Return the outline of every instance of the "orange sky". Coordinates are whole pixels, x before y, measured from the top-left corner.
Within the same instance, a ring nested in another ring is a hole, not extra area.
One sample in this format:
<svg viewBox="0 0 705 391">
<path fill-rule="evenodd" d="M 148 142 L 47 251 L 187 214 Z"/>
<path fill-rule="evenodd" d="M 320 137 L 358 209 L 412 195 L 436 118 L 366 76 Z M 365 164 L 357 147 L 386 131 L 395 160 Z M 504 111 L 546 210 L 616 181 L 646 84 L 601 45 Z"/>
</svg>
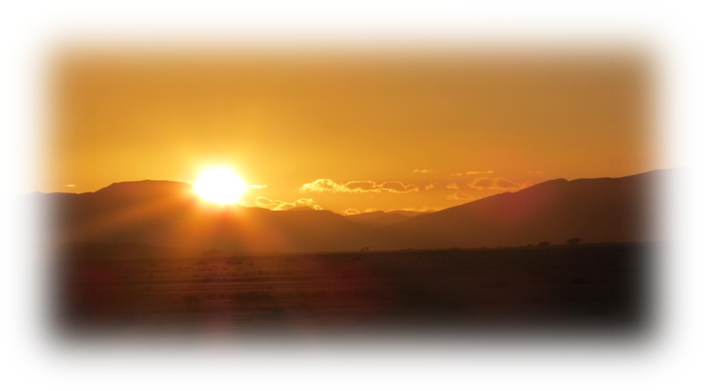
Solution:
<svg viewBox="0 0 705 391">
<path fill-rule="evenodd" d="M 65 54 L 55 63 L 52 96 L 54 120 L 47 147 L 50 154 L 47 180 L 41 192 L 93 192 L 114 182 L 153 179 L 196 181 L 199 171 L 210 165 L 231 166 L 250 184 L 262 186 L 250 189 L 241 200 L 244 205 L 278 208 L 307 204 L 339 212 L 346 210 L 441 209 L 505 191 L 511 191 L 549 179 L 629 175 L 657 168 L 651 154 L 646 101 L 648 80 L 643 58 L 622 54 L 496 54 L 476 52 L 337 53 L 320 51 L 297 55 L 292 52 L 219 52 L 164 53 L 102 51 Z"/>
</svg>

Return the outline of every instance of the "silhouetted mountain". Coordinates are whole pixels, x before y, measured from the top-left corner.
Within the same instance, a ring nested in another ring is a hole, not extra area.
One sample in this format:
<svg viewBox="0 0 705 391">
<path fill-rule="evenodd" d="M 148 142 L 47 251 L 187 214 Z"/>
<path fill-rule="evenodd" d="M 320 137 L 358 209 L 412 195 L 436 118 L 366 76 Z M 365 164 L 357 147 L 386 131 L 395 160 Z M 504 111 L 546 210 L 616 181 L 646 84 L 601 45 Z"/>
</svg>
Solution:
<svg viewBox="0 0 705 391">
<path fill-rule="evenodd" d="M 213 248 L 238 251 L 314 251 L 355 250 L 359 248 L 352 244 L 363 235 L 362 230 L 341 216 L 329 211 L 306 210 L 288 211 L 272 211 L 260 208 L 250 208 L 237 205 L 221 206 L 203 201 L 194 193 L 191 184 L 163 181 L 119 182 L 93 193 L 48 195 L 56 212 L 55 220 L 56 236 L 60 242 L 77 243 L 138 243 L 159 246 L 174 246 L 200 248 Z"/>
<path fill-rule="evenodd" d="M 420 216 L 387 227 L 384 233 L 395 248 L 431 248 L 501 246 L 520 246 L 547 241 L 556 244 L 565 244 L 567 239 L 576 237 L 585 242 L 621 242 L 654 240 L 650 226 L 652 209 L 649 205 L 649 194 L 653 194 L 653 186 L 665 172 L 661 170 L 627 177 L 568 180 L 560 179 L 547 181 L 514 193 L 502 193 L 430 214 Z"/>
<path fill-rule="evenodd" d="M 155 246 L 234 251 L 274 252 L 297 251 L 355 251 L 363 247 L 379 250 L 413 248 L 524 246 L 545 241 L 560 245 L 574 237 L 581 238 L 583 243 L 641 241 L 656 239 L 648 229 L 650 209 L 646 201 L 654 183 L 665 171 L 656 171 L 627 177 L 547 181 L 517 192 L 500 194 L 436 212 L 422 214 L 403 211 L 366 213 L 350 216 L 342 216 L 332 212 L 303 207 L 282 211 L 236 205 L 222 206 L 203 201 L 194 193 L 191 185 L 182 182 L 148 181 L 116 183 L 93 193 L 71 194 L 67 193 L 39 194 L 33 196 L 49 199 L 55 212 L 54 237 L 60 243 L 129 243 Z"/>
<path fill-rule="evenodd" d="M 398 210 L 394 210 L 396 211 L 391 211 L 386 213 L 392 213 L 402 215 L 402 216 L 413 217 L 426 214 L 432 213 L 432 211 L 418 211 Z"/>
<path fill-rule="evenodd" d="M 285 210 L 290 211 L 313 211 L 317 210 L 308 206 L 301 206 L 299 207 L 295 207 L 287 209 Z"/>
<path fill-rule="evenodd" d="M 373 227 L 381 227 L 386 226 L 404 221 L 419 215 L 424 214 L 424 212 L 400 211 L 392 211 L 388 212 L 380 211 L 375 211 L 373 212 L 362 213 L 358 214 L 345 216 L 348 220 L 358 224 Z"/>
</svg>

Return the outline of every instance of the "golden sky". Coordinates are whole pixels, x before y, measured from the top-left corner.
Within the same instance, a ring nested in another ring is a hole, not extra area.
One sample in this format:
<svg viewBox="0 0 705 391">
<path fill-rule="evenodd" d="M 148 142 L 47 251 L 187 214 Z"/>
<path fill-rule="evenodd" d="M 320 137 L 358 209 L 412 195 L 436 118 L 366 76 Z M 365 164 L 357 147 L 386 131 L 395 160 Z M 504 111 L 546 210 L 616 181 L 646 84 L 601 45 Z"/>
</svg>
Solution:
<svg viewBox="0 0 705 391">
<path fill-rule="evenodd" d="M 242 199 L 243 205 L 282 209 L 295 205 L 308 205 L 338 212 L 349 210 L 442 209 L 501 192 L 512 191 L 549 179 L 630 175 L 658 168 L 651 155 L 648 110 L 648 73 L 643 56 L 626 53 L 512 53 L 420 51 L 385 53 L 314 51 L 304 54 L 291 51 L 213 51 L 169 52 L 88 50 L 64 52 L 53 65 L 52 103 L 54 120 L 47 146 L 50 156 L 44 192 L 92 192 L 115 182 L 150 179 L 177 180 L 193 183 L 202 169 L 209 166 L 230 166 L 251 186 Z"/>
</svg>

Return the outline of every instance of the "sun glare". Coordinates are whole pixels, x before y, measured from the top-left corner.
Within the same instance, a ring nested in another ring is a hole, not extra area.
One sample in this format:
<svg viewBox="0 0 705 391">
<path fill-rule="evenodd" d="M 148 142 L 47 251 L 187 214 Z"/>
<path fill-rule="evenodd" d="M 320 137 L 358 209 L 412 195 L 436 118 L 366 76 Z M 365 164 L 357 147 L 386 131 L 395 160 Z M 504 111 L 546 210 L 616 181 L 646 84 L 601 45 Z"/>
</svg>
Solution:
<svg viewBox="0 0 705 391">
<path fill-rule="evenodd" d="M 243 180 L 233 171 L 227 168 L 221 167 L 215 167 L 203 170 L 194 185 L 194 190 L 199 196 L 205 200 L 221 204 L 230 204 L 239 202 L 248 187 Z"/>
</svg>

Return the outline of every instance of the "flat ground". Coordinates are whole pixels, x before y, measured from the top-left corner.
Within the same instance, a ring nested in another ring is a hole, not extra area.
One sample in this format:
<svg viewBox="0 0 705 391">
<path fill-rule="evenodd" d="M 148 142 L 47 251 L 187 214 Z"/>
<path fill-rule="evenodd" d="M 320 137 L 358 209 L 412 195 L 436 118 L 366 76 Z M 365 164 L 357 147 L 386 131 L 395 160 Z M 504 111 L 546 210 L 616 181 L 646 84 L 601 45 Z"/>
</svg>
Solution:
<svg viewBox="0 0 705 391">
<path fill-rule="evenodd" d="M 84 333 L 182 333 L 212 335 L 235 335 L 248 332 L 270 332 L 288 334 L 314 334 L 332 331 L 407 330 L 470 332 L 474 330 L 578 330 L 582 332 L 610 329 L 638 331 L 647 320 L 649 246 L 642 244 L 601 244 L 523 248 L 312 254 L 154 259 L 100 259 L 75 255 L 56 262 L 55 308 L 60 329 L 78 336 Z"/>
</svg>

